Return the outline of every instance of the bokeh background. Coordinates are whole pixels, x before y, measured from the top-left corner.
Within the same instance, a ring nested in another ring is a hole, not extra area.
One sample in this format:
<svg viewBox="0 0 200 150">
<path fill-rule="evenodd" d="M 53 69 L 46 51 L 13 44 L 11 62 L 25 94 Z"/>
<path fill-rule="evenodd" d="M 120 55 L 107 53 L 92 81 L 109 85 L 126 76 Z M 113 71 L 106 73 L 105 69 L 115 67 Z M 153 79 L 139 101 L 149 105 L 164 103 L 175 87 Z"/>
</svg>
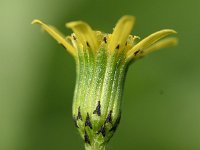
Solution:
<svg viewBox="0 0 200 150">
<path fill-rule="evenodd" d="M 125 14 L 135 15 L 137 19 L 135 27 L 132 33 L 143 38 L 151 33 L 164 28 L 172 28 L 178 31 L 179 45 L 172 48 L 167 48 L 153 54 L 137 62 L 130 67 L 126 81 L 123 105 L 123 110 L 121 123 L 116 133 L 107 147 L 107 150 L 200 150 L 200 144 L 200 37 L 200 0 L 112 0 L 10 0 L 0 0 L 0 150 L 84 150 L 83 143 L 75 127 L 71 118 L 71 109 L 75 79 L 75 65 L 74 61 L 66 51 L 54 40 L 48 34 L 41 32 L 38 26 L 34 26 L 30 24 L 33 19 L 37 18 L 57 27 L 65 34 L 69 34 L 72 32 L 65 28 L 64 24 L 69 21 L 76 20 L 82 20 L 86 21 L 95 29 L 107 32 L 111 32 L 118 18 Z"/>
</svg>

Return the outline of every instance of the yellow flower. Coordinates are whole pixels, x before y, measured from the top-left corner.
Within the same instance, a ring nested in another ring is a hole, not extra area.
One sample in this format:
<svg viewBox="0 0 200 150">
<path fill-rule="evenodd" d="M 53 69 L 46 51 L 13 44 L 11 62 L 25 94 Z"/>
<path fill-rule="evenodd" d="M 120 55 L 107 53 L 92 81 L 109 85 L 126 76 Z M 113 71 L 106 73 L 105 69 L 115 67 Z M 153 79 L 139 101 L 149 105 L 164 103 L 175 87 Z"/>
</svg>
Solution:
<svg viewBox="0 0 200 150">
<path fill-rule="evenodd" d="M 122 53 L 127 56 L 125 57 L 129 60 L 143 56 L 158 49 L 177 44 L 177 38 L 172 38 L 162 39 L 171 34 L 177 33 L 171 29 L 167 29 L 161 30 L 152 34 L 136 44 L 135 39 L 138 39 L 139 37 L 130 35 L 132 29 L 136 19 L 132 16 L 123 16 L 118 22 L 112 34 L 103 33 L 99 31 L 95 31 L 86 23 L 82 21 L 78 21 L 67 23 L 66 26 L 71 29 L 72 29 L 75 34 L 66 38 L 54 27 L 45 24 L 39 20 L 34 20 L 31 24 L 37 24 L 41 25 L 44 30 L 48 32 L 51 36 L 66 48 L 69 53 L 75 57 L 77 57 L 78 53 L 77 46 L 82 47 L 86 47 L 90 46 L 92 53 L 95 54 L 97 50 L 98 50 L 102 43 L 106 41 L 108 48 L 108 53 L 111 54 L 116 50 L 120 53 Z M 76 39 L 76 35 L 79 41 L 78 43 Z"/>
<path fill-rule="evenodd" d="M 109 34 L 98 31 L 94 31 L 87 23 L 80 21 L 71 22 L 66 24 L 68 28 L 72 29 L 74 33 L 70 36 L 65 37 L 54 27 L 45 24 L 39 20 L 34 20 L 32 24 L 38 24 L 56 40 L 65 47 L 70 54 L 75 58 L 77 69 L 76 67 L 77 77 L 76 86 L 74 94 L 73 107 L 73 117 L 76 126 L 85 142 L 85 148 L 99 150 L 104 149 L 106 145 L 114 133 L 119 123 L 121 115 L 121 105 L 124 83 L 128 67 L 133 61 L 161 48 L 177 44 L 177 39 L 173 37 L 164 38 L 169 35 L 177 32 L 171 29 L 161 30 L 150 35 L 139 42 L 137 42 L 140 37 L 130 35 L 132 29 L 136 19 L 132 16 L 123 16 L 118 22 L 112 34 Z"/>
</svg>

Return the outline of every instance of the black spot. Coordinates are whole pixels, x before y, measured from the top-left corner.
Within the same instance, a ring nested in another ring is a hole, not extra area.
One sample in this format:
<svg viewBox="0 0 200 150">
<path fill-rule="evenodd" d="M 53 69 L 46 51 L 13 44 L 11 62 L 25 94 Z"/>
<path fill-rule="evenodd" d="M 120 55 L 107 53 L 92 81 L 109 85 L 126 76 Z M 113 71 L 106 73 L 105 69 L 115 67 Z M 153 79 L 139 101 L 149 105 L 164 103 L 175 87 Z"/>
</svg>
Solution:
<svg viewBox="0 0 200 150">
<path fill-rule="evenodd" d="M 99 117 L 101 114 L 101 108 L 100 101 L 98 101 L 98 103 L 95 110 L 94 110 L 93 114 L 97 114 Z"/>
<path fill-rule="evenodd" d="M 75 41 L 76 39 L 76 37 L 74 35 L 72 36 Z"/>
<path fill-rule="evenodd" d="M 84 139 L 85 143 L 90 144 L 91 144 L 89 138 L 89 137 L 86 131 L 85 130 Z"/>
<path fill-rule="evenodd" d="M 106 44 L 107 42 L 107 38 L 105 37 L 104 36 L 103 40 Z"/>
<path fill-rule="evenodd" d="M 115 132 L 120 122 L 121 118 L 121 112 L 120 114 L 112 128 L 108 131 L 112 132 L 111 131 Z"/>
<path fill-rule="evenodd" d="M 78 119 L 82 120 L 82 116 L 80 110 L 80 106 L 79 106 L 78 110 L 77 121 Z"/>
<path fill-rule="evenodd" d="M 136 50 L 138 51 L 134 52 L 135 57 L 140 51 L 141 50 Z"/>
<path fill-rule="evenodd" d="M 92 128 L 92 123 L 91 125 L 89 114 L 87 113 L 85 124 L 85 126 L 89 126 L 90 128 L 91 130 Z"/>
<path fill-rule="evenodd" d="M 119 43 L 116 48 L 117 49 L 119 49 Z"/>
<path fill-rule="evenodd" d="M 105 123 L 111 123 L 112 125 L 112 110 L 111 110 L 108 115 L 105 121 Z"/>
<path fill-rule="evenodd" d="M 89 48 L 90 46 L 88 42 L 87 41 L 86 43 Z"/>
<path fill-rule="evenodd" d="M 60 44 L 62 47 L 66 49 L 64 45 L 62 44 Z"/>
<path fill-rule="evenodd" d="M 98 130 L 97 134 L 101 134 L 100 133 L 105 137 L 106 134 L 105 125 L 102 125 L 100 129 Z"/>
<path fill-rule="evenodd" d="M 127 42 L 126 40 L 125 46 L 127 46 Z"/>
<path fill-rule="evenodd" d="M 76 128 L 79 128 L 77 122 L 78 121 L 74 118 L 76 117 L 73 117 L 73 120 Z"/>
</svg>

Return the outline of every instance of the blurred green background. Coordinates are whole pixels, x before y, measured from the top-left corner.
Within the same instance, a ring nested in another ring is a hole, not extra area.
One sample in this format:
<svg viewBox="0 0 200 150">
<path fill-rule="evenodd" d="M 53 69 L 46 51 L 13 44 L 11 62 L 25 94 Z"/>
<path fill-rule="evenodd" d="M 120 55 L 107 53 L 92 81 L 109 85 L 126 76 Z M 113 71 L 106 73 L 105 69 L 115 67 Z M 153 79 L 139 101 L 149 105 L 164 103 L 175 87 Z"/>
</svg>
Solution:
<svg viewBox="0 0 200 150">
<path fill-rule="evenodd" d="M 75 83 L 75 64 L 73 58 L 54 40 L 47 34 L 40 31 L 39 27 L 30 25 L 32 20 L 37 18 L 57 27 L 65 34 L 69 34 L 72 32 L 65 28 L 64 24 L 69 21 L 76 20 L 82 20 L 86 21 L 95 29 L 107 32 L 111 32 L 116 22 L 122 15 L 127 14 L 134 15 L 138 18 L 133 33 L 143 38 L 151 33 L 164 28 L 172 28 L 178 31 L 179 44 L 177 47 L 167 48 L 156 53 L 150 55 L 132 65 L 129 70 L 125 86 L 122 118 L 121 123 L 116 134 L 115 134 L 107 148 L 109 150 L 196 150 L 200 150 L 200 48 L 199 44 L 200 30 L 200 0 L 129 0 L 54 0 L 0 0 L 0 150 L 79 150 L 84 149 L 83 143 L 77 131 L 74 126 L 71 115 L 71 109 L 73 94 Z"/>
</svg>

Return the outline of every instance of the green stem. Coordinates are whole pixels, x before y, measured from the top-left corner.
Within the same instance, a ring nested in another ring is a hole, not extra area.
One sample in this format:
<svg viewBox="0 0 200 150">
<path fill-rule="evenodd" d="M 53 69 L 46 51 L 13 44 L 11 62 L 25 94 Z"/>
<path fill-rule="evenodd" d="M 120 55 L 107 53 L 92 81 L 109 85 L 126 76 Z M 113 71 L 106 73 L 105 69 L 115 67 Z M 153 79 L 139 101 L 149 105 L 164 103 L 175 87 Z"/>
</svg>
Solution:
<svg viewBox="0 0 200 150">
<path fill-rule="evenodd" d="M 101 145 L 97 142 L 92 145 L 85 144 L 85 150 L 105 150 L 105 145 Z"/>
</svg>

